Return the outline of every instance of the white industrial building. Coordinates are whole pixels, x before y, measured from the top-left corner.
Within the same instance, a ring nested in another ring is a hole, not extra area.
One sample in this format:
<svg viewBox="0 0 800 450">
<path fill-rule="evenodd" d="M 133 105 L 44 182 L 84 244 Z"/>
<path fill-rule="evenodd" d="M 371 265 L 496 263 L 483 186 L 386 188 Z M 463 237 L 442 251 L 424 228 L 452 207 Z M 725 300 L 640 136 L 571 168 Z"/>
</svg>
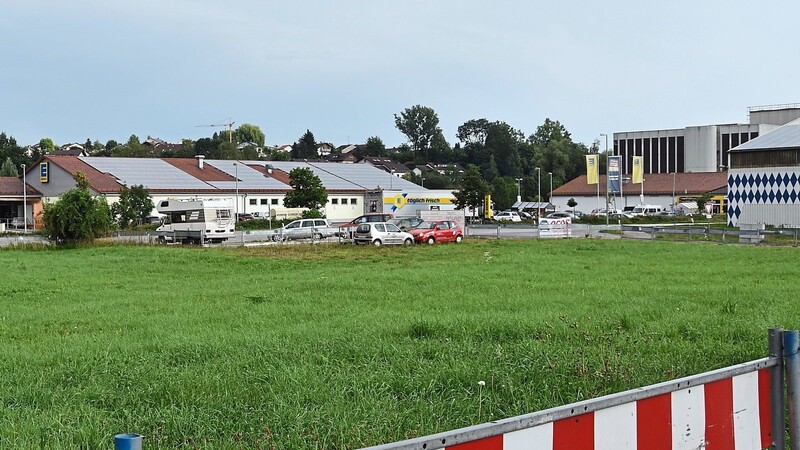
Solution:
<svg viewBox="0 0 800 450">
<path fill-rule="evenodd" d="M 777 128 L 800 117 L 800 104 L 759 106 L 748 108 L 748 124 L 719 124 L 670 129 L 623 132 L 613 133 L 613 154 L 622 156 L 622 174 L 631 174 L 633 156 L 643 156 L 644 175 L 651 173 L 673 173 L 714 172 L 726 169 L 730 150 Z"/>
<path fill-rule="evenodd" d="M 790 123 L 739 146 L 730 152 L 729 169 L 727 178 L 728 222 L 730 226 L 740 226 L 744 224 L 761 224 L 769 226 L 795 228 L 800 227 L 800 118 Z"/>
</svg>

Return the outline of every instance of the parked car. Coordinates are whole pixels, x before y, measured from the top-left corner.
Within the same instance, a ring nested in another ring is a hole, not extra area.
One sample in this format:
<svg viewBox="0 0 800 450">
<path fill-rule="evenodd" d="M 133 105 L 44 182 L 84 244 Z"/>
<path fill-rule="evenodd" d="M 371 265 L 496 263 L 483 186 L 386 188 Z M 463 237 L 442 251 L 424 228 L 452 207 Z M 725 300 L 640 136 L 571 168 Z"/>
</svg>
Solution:
<svg viewBox="0 0 800 450">
<path fill-rule="evenodd" d="M 420 218 L 416 217 L 407 217 L 403 218 L 395 218 L 387 221 L 396 225 L 403 231 L 408 231 L 418 227 L 424 220 Z"/>
<path fill-rule="evenodd" d="M 411 245 L 415 238 L 409 233 L 400 230 L 395 224 L 386 222 L 376 222 L 378 223 L 366 222 L 358 225 L 353 234 L 353 239 L 356 244 L 371 244 L 376 246 L 387 245 Z"/>
<path fill-rule="evenodd" d="M 556 211 L 547 215 L 546 218 L 570 218 L 570 219 L 574 218 L 574 216 L 571 212 L 565 211 Z"/>
<path fill-rule="evenodd" d="M 463 238 L 463 230 L 456 222 L 447 220 L 436 220 L 434 221 L 427 221 L 422 223 L 415 229 L 411 230 L 411 234 L 413 235 L 416 242 L 422 242 L 430 244 L 437 242 L 451 242 L 460 243 Z"/>
<path fill-rule="evenodd" d="M 355 230 L 360 224 L 367 223 L 387 222 L 395 217 L 389 213 L 369 213 L 357 217 L 354 219 L 339 226 L 339 235 L 345 237 L 352 238 Z"/>
<path fill-rule="evenodd" d="M 238 221 L 247 221 L 254 220 L 255 218 L 252 214 L 246 213 L 240 213 L 237 215 Z"/>
<path fill-rule="evenodd" d="M 333 226 L 329 219 L 299 219 L 291 222 L 283 227 L 271 231 L 270 239 L 274 241 L 283 241 L 297 239 L 305 239 L 310 238 L 321 239 L 333 236 L 338 232 L 338 227 Z"/>
<path fill-rule="evenodd" d="M 663 211 L 663 208 L 659 205 L 639 204 L 641 205 L 636 205 L 633 209 L 630 214 L 635 217 L 642 216 L 647 216 L 656 215 Z"/>
<path fill-rule="evenodd" d="M 521 222 L 522 219 L 519 213 L 515 211 L 502 211 L 493 215 L 493 219 L 496 221 L 502 221 Z"/>
</svg>

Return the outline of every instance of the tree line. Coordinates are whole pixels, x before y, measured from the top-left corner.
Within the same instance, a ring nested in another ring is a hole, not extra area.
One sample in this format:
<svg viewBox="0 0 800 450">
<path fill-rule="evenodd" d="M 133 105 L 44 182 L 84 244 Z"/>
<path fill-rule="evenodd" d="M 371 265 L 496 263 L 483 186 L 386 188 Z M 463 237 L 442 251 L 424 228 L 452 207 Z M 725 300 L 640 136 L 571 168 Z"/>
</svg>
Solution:
<svg viewBox="0 0 800 450">
<path fill-rule="evenodd" d="M 442 164 L 452 166 L 443 174 L 432 169 L 421 176 L 410 174 L 406 178 L 429 189 L 457 189 L 463 174 L 455 169 L 456 163 L 462 167 L 474 165 L 486 182 L 498 208 L 508 208 L 516 199 L 518 189 L 523 201 L 548 200 L 551 181 L 554 189 L 585 172 L 585 154 L 598 152 L 600 142 L 596 141 L 590 147 L 573 141 L 569 132 L 559 121 L 547 119 L 529 135 L 501 121 L 482 118 L 468 120 L 458 127 L 453 146 L 448 142 L 440 128 L 438 114 L 430 107 L 414 105 L 393 116 L 396 128 L 407 137 L 408 142 L 392 149 L 387 148 L 380 137 L 372 136 L 353 150 L 356 156 L 383 156 L 406 165 Z M 124 142 L 109 140 L 105 144 L 87 139 L 83 146 L 92 156 L 123 157 L 191 157 L 203 155 L 210 159 L 278 160 L 319 158 L 319 144 L 311 130 L 307 130 L 293 143 L 291 152 L 285 152 L 265 145 L 265 134 L 258 125 L 244 124 L 235 129 L 213 133 L 211 137 L 194 140 L 184 139 L 178 144 L 156 146 L 143 143 L 138 136 L 132 135 Z M 0 175 L 18 177 L 20 164 L 31 165 L 44 154 L 58 149 L 51 139 L 43 137 L 35 147 L 21 148 L 12 137 L 0 132 Z M 341 150 L 331 144 L 333 156 Z"/>
</svg>

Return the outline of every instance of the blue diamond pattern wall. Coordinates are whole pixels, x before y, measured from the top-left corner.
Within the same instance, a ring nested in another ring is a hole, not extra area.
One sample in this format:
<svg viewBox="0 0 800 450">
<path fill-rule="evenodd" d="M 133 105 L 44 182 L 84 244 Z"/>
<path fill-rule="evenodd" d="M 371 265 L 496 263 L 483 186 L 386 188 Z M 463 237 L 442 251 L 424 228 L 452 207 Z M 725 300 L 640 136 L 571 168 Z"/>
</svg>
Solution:
<svg viewBox="0 0 800 450">
<path fill-rule="evenodd" d="M 746 169 L 730 170 L 728 178 L 728 192 L 727 196 L 728 204 L 728 226 L 736 226 L 740 223 L 762 223 L 775 226 L 800 227 L 800 179 L 797 172 L 785 168 L 775 169 Z"/>
</svg>

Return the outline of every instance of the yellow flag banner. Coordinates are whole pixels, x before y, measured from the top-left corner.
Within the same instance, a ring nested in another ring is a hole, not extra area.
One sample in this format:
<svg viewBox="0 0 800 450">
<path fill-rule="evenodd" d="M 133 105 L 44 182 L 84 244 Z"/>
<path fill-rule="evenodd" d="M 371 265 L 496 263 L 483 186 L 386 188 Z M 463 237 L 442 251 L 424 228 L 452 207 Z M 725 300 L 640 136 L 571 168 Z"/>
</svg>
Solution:
<svg viewBox="0 0 800 450">
<path fill-rule="evenodd" d="M 643 158 L 640 156 L 634 156 L 633 161 L 632 176 L 631 183 L 636 184 L 641 184 L 643 181 Z"/>
<path fill-rule="evenodd" d="M 598 184 L 599 172 L 598 155 L 594 154 L 595 155 L 586 155 L 587 179 L 587 184 Z"/>
</svg>

